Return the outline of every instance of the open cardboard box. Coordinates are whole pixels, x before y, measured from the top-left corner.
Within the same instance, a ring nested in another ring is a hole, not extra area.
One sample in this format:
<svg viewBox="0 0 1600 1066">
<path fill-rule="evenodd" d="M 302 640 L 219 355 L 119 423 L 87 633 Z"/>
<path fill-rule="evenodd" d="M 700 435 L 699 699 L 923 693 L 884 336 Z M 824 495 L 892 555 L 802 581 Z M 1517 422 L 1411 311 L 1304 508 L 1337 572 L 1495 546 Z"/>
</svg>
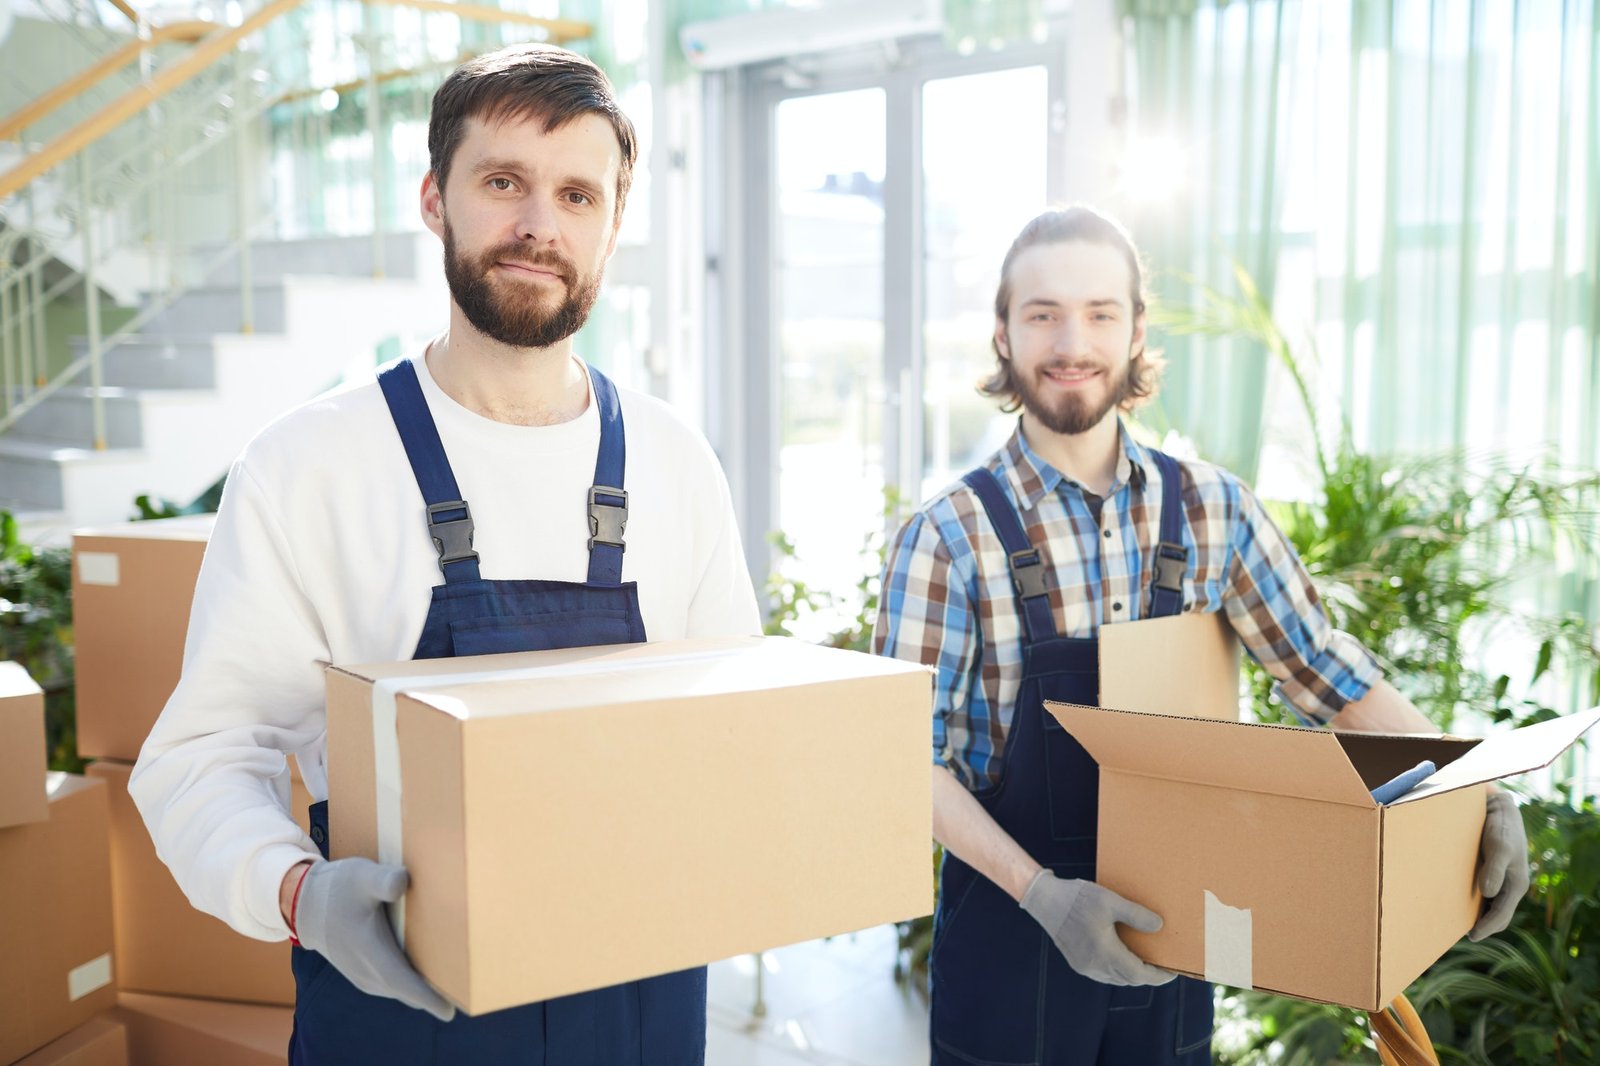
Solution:
<svg viewBox="0 0 1600 1066">
<path fill-rule="evenodd" d="M 330 843 L 334 858 L 356 855 L 404 863 L 412 874 L 402 919 L 405 946 L 419 973 L 472 1015 L 674 971 L 733 956 L 927 914 L 932 910 L 930 671 L 918 665 L 779 638 L 747 637 L 680 641 L 330 668 L 327 674 Z"/>
<path fill-rule="evenodd" d="M 1158 913 L 1165 921 L 1158 934 L 1121 931 L 1130 948 L 1153 965 L 1219 983 L 1375 1011 L 1385 1006 L 1473 926 L 1481 907 L 1474 881 L 1488 782 L 1546 766 L 1600 719 L 1600 708 L 1484 738 L 1358 733 L 1128 712 L 1049 702 L 1045 706 L 1100 764 L 1097 881 Z M 1439 769 L 1401 799 L 1382 807 L 1369 791 L 1426 758 Z"/>
</svg>

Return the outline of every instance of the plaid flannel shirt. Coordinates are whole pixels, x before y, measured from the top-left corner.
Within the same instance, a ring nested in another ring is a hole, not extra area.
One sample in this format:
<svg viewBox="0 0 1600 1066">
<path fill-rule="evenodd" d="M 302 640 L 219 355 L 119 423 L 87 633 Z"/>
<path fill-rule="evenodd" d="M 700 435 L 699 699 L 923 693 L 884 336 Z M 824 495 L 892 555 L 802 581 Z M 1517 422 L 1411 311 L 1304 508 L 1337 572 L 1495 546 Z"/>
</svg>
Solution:
<svg viewBox="0 0 1600 1066">
<path fill-rule="evenodd" d="M 1024 631 L 1002 546 L 973 491 L 959 480 L 924 505 L 899 531 L 887 559 L 874 638 L 876 652 L 936 668 L 933 758 L 974 791 L 994 784 L 1022 677 Z M 1183 541 L 1189 555 L 1182 585 L 1185 612 L 1224 612 L 1244 646 L 1279 682 L 1279 692 L 1303 720 L 1320 725 L 1365 693 L 1381 675 L 1375 660 L 1352 636 L 1332 628 L 1298 555 L 1249 489 L 1232 474 L 1202 461 L 1182 461 Z M 1123 426 L 1115 479 L 1096 518 L 1082 488 L 1040 459 L 1025 442 L 1019 426 L 1005 446 L 986 461 L 1020 515 L 1030 540 L 1044 555 L 1050 604 L 1060 637 L 1092 638 L 1102 625 L 1138 620 L 1148 608 L 1162 493 L 1160 469 Z"/>
</svg>

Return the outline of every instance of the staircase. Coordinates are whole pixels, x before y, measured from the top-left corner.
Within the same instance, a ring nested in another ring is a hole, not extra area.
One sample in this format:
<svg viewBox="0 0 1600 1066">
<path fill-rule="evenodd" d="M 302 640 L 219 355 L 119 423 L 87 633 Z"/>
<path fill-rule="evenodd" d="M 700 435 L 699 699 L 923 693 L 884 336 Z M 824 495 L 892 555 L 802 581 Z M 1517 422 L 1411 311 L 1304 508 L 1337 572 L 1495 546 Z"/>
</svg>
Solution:
<svg viewBox="0 0 1600 1066">
<path fill-rule="evenodd" d="M 106 411 L 106 450 L 92 449 L 91 388 L 83 383 L 62 389 L 31 410 L 0 440 L 0 506 L 17 514 L 25 537 L 58 542 L 72 527 L 122 521 L 135 513 L 134 498 L 143 493 L 183 502 L 200 494 L 220 477 L 246 442 L 273 418 L 330 387 L 366 373 L 383 358 L 413 345 L 445 325 L 448 300 L 437 239 L 425 232 L 389 235 L 383 239 L 384 279 L 372 278 L 373 241 L 370 236 L 253 243 L 251 263 L 254 333 L 240 333 L 241 295 L 235 266 L 220 269 L 149 320 L 139 334 L 105 353 L 101 395 Z M 214 257 L 215 249 L 195 249 L 196 258 Z"/>
</svg>

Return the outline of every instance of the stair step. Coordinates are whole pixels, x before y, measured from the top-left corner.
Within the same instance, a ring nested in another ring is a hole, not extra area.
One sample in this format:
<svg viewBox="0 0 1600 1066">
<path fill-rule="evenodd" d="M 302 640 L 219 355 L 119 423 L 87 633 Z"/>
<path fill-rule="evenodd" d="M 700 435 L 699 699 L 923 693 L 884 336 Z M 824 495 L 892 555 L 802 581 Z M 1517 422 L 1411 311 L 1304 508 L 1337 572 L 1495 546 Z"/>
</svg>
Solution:
<svg viewBox="0 0 1600 1066">
<path fill-rule="evenodd" d="M 105 385 L 129 388 L 171 389 L 211 389 L 216 385 L 216 360 L 214 347 L 210 338 L 151 338 L 140 335 L 126 339 L 106 352 L 102 364 L 102 379 Z M 87 340 L 80 337 L 69 341 L 75 359 L 87 353 Z M 80 381 L 88 381 L 86 370 Z"/>
<path fill-rule="evenodd" d="M 122 461 L 131 453 L 137 454 L 137 449 L 110 449 L 102 451 L 81 447 L 68 447 L 53 443 L 19 438 L 9 433 L 0 437 L 0 483 L 5 486 L 6 497 L 18 507 L 33 510 L 58 510 L 64 506 L 63 468 L 67 465 Z"/>
<path fill-rule="evenodd" d="M 374 277 L 372 236 L 326 237 L 252 242 L 250 267 L 253 280 L 264 282 L 292 275 L 333 275 L 351 277 Z M 205 285 L 238 284 L 239 262 L 237 255 L 230 255 L 233 245 L 217 244 L 192 248 L 187 258 L 196 274 L 214 262 L 205 278 Z M 405 278 L 415 277 L 418 232 L 386 234 L 383 239 L 383 276 Z"/>
<path fill-rule="evenodd" d="M 85 447 L 92 446 L 94 388 L 85 386 L 68 386 L 46 398 L 20 418 L 10 432 L 18 438 L 50 444 Z M 139 447 L 143 442 L 143 413 L 149 401 L 165 398 L 192 401 L 203 401 L 211 397 L 206 389 L 146 389 L 106 386 L 99 389 L 104 414 L 105 440 L 108 447 Z"/>
<path fill-rule="evenodd" d="M 144 336 L 167 339 L 243 332 L 243 313 L 239 286 L 201 286 L 186 291 L 142 327 Z M 253 328 L 255 332 L 281 332 L 285 327 L 286 293 L 280 282 L 252 285 Z"/>
</svg>

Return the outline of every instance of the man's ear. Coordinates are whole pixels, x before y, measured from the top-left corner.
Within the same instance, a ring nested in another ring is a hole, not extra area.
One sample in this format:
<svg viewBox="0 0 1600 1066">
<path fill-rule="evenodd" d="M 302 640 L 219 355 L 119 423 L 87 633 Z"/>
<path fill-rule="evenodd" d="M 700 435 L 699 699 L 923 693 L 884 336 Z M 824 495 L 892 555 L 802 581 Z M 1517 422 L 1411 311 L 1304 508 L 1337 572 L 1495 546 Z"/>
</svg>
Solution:
<svg viewBox="0 0 1600 1066">
<path fill-rule="evenodd" d="M 1010 357 L 1009 344 L 1007 333 L 1007 324 L 1004 319 L 996 318 L 993 339 L 995 347 L 999 357 L 1009 361 Z"/>
<path fill-rule="evenodd" d="M 442 191 L 437 182 L 434 173 L 430 170 L 425 175 L 422 181 L 420 191 L 420 214 L 425 225 L 429 230 L 442 239 L 445 225 Z"/>
<path fill-rule="evenodd" d="M 1146 320 L 1146 313 L 1141 311 L 1135 318 L 1134 328 L 1130 343 L 1130 359 L 1136 359 L 1144 354 L 1147 341 Z"/>
<path fill-rule="evenodd" d="M 616 212 L 612 227 L 609 240 L 604 256 L 604 261 L 607 262 L 612 258 L 616 248 L 622 220 L 620 212 Z"/>
</svg>

